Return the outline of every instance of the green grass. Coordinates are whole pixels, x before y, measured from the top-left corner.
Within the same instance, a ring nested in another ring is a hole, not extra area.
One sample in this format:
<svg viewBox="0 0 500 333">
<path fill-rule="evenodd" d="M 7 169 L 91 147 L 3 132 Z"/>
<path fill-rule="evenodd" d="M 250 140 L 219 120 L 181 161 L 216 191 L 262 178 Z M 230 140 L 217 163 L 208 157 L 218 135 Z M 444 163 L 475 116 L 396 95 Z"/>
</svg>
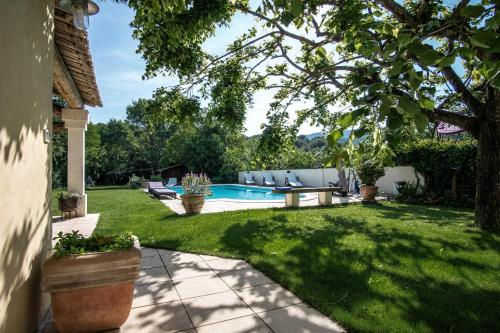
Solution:
<svg viewBox="0 0 500 333">
<path fill-rule="evenodd" d="M 105 233 L 131 231 L 138 236 L 143 245 L 245 259 L 322 312 L 344 325 L 349 331 L 372 332 L 500 332 L 500 236 L 467 226 L 473 222 L 473 212 L 469 210 L 434 206 L 420 206 L 389 203 L 370 205 L 355 204 L 333 208 L 273 209 L 208 214 L 180 218 L 158 201 L 137 190 L 121 188 L 99 188 L 89 192 L 89 211 L 102 213 L 96 232 Z"/>
</svg>

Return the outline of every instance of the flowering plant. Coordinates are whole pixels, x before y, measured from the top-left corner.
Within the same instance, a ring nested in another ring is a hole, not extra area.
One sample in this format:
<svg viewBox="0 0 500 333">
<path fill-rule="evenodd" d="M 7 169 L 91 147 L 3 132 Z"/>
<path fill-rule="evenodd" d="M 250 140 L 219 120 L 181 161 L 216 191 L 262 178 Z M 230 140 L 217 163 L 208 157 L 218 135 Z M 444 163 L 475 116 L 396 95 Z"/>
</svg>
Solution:
<svg viewBox="0 0 500 333">
<path fill-rule="evenodd" d="M 210 186 L 211 182 L 209 178 L 203 173 L 199 174 L 191 173 L 187 173 L 182 179 L 181 183 L 184 190 L 184 195 L 188 196 L 195 195 L 201 195 L 206 196 L 212 194 Z"/>
</svg>

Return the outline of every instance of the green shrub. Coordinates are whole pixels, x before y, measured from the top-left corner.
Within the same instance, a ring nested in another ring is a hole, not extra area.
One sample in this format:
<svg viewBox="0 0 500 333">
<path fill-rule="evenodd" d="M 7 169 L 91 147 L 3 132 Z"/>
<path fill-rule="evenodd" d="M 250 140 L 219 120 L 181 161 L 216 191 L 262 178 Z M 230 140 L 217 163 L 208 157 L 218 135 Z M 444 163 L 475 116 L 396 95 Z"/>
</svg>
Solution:
<svg viewBox="0 0 500 333">
<path fill-rule="evenodd" d="M 182 179 L 181 183 L 184 190 L 184 195 L 212 195 L 210 188 L 211 182 L 209 178 L 204 174 L 187 173 Z"/>
<path fill-rule="evenodd" d="M 415 203 L 422 201 L 423 197 L 422 198 L 423 188 L 420 183 L 420 180 L 417 176 L 417 182 L 404 182 L 397 184 L 398 193 L 395 197 L 395 200 L 400 202 Z"/>
<path fill-rule="evenodd" d="M 162 181 L 162 179 L 161 175 L 152 175 L 150 179 L 150 181 Z"/>
<path fill-rule="evenodd" d="M 86 238 L 77 231 L 73 231 L 70 233 L 59 232 L 57 236 L 53 239 L 58 241 L 54 247 L 56 257 L 71 255 L 82 254 L 92 252 L 98 252 L 117 251 L 130 249 L 134 243 L 134 239 L 131 233 L 123 233 L 110 236 L 102 236 L 96 235 Z"/>
<path fill-rule="evenodd" d="M 361 179 L 361 184 L 369 186 L 374 186 L 377 180 L 385 174 L 384 167 L 382 163 L 366 155 L 362 155 L 355 162 L 355 168 L 359 178 Z"/>
<path fill-rule="evenodd" d="M 129 187 L 133 189 L 137 189 L 141 187 L 143 182 L 145 181 L 145 179 L 141 177 L 135 176 L 137 175 L 133 175 L 129 178 L 128 185 Z"/>
<path fill-rule="evenodd" d="M 475 196 L 475 161 L 477 149 L 476 143 L 472 141 L 438 140 L 425 139 L 413 142 L 409 142 L 401 146 L 396 152 L 396 165 L 410 165 L 414 167 L 416 171 L 424 177 L 425 181 L 425 186 L 422 190 L 425 201 L 448 204 L 455 203 L 461 205 L 473 205 Z M 456 193 L 452 193 L 452 182 L 456 180 Z"/>
</svg>

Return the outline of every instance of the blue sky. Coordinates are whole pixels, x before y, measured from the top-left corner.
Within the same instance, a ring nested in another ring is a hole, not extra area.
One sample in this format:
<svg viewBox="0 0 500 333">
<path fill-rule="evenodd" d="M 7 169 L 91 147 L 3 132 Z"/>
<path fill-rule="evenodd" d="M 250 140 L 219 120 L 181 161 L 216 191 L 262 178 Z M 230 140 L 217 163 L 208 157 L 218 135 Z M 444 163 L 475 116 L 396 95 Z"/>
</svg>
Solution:
<svg viewBox="0 0 500 333">
<path fill-rule="evenodd" d="M 129 25 L 134 15 L 133 11 L 125 5 L 108 2 L 99 2 L 100 11 L 97 15 L 90 17 L 89 40 L 97 82 L 104 106 L 100 108 L 89 108 L 92 123 L 105 122 L 112 118 L 124 119 L 126 115 L 126 107 L 134 100 L 141 98 L 150 98 L 154 90 L 159 87 L 175 85 L 178 81 L 175 77 L 158 77 L 144 82 L 141 78 L 146 65 L 140 55 L 136 54 L 137 42 L 131 37 L 132 31 Z M 216 35 L 205 43 L 206 50 L 216 54 L 224 54 L 225 46 L 236 37 L 245 32 L 254 22 L 248 17 L 240 14 L 235 16 L 229 28 L 219 29 Z M 260 133 L 260 125 L 266 121 L 267 107 L 272 98 L 272 92 L 268 91 L 256 93 L 254 106 L 248 111 L 245 125 L 248 135 Z M 304 124 L 299 132 L 306 134 L 318 131 L 318 129 Z M 293 110 L 290 117 L 294 118 Z"/>
</svg>

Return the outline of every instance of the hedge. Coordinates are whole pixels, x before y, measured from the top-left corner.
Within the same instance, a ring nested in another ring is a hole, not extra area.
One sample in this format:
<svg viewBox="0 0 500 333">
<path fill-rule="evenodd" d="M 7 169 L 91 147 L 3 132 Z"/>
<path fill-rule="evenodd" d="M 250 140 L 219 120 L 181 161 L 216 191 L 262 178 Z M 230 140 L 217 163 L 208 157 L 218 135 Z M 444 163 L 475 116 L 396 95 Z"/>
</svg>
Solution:
<svg viewBox="0 0 500 333">
<path fill-rule="evenodd" d="M 426 139 L 405 144 L 396 151 L 396 165 L 410 165 L 425 178 L 424 195 L 427 201 L 451 204 L 470 205 L 474 204 L 475 190 L 475 162 L 477 147 L 475 142 L 466 140 L 458 141 L 448 139 L 444 140 L 437 140 Z M 452 186 L 454 175 L 456 180 L 456 195 L 452 194 Z"/>
</svg>

